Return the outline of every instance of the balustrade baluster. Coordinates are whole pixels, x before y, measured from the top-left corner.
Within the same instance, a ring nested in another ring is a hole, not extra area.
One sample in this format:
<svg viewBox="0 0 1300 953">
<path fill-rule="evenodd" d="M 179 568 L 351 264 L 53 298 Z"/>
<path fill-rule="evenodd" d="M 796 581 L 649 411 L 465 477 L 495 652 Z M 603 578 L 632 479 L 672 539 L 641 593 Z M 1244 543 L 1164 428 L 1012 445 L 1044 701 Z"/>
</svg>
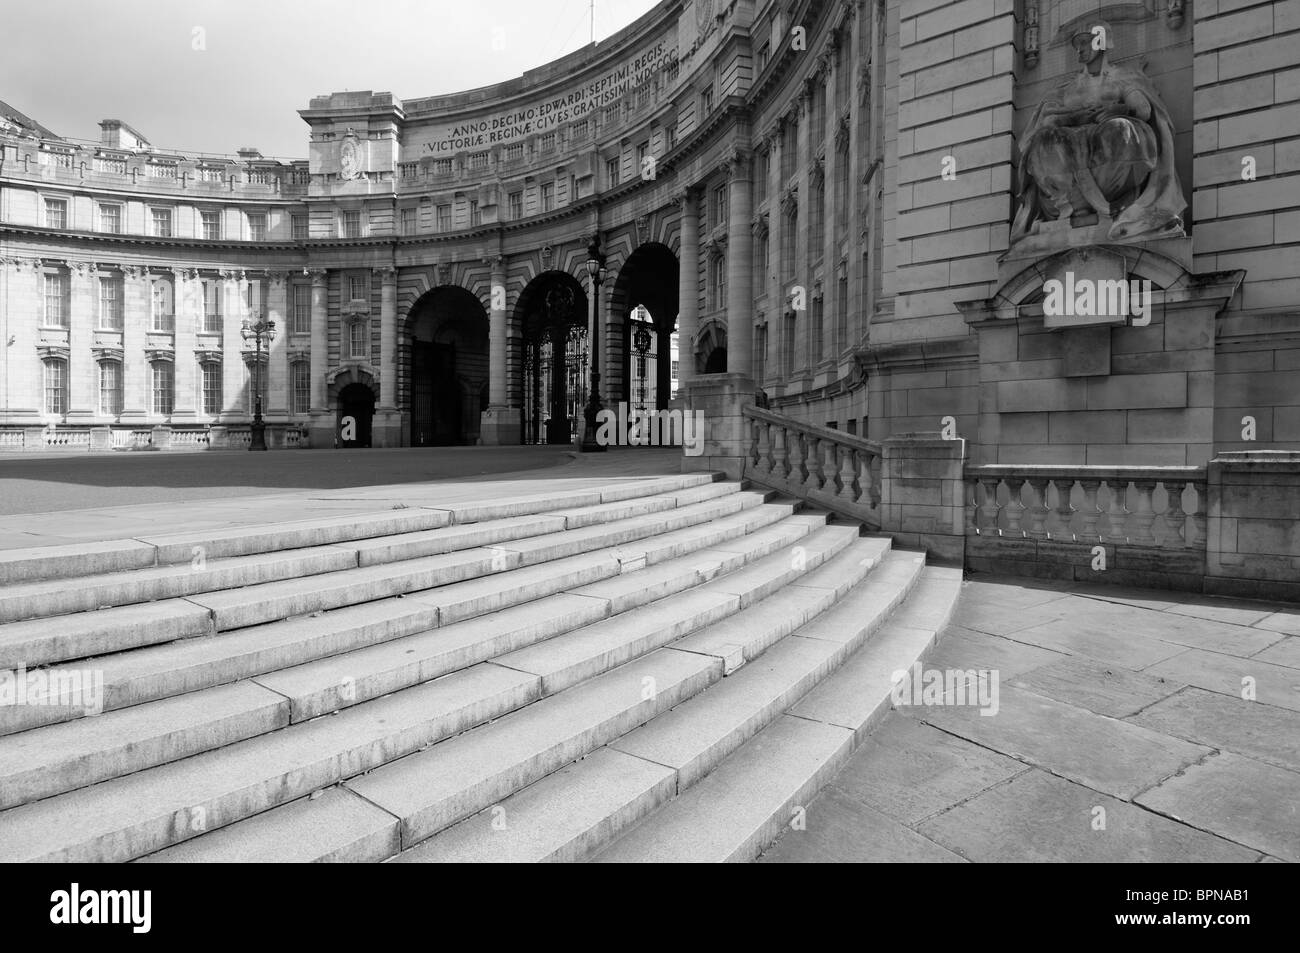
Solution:
<svg viewBox="0 0 1300 953">
<path fill-rule="evenodd" d="M 840 475 L 840 485 L 839 498 L 847 503 L 853 504 L 858 502 L 859 487 L 855 485 L 857 483 L 859 466 L 858 452 L 855 448 L 844 447 L 841 458 Z"/>
<path fill-rule="evenodd" d="M 995 536 L 999 534 L 998 518 L 1000 509 L 998 501 L 999 489 L 1002 481 L 1000 477 L 990 476 L 983 476 L 978 479 L 984 491 L 984 499 L 981 508 L 981 516 L 980 529 L 982 535 Z"/>
<path fill-rule="evenodd" d="M 976 496 L 977 482 L 974 478 L 966 477 L 963 481 L 965 521 L 965 531 L 967 535 L 973 535 L 978 533 Z"/>
<path fill-rule="evenodd" d="M 820 490 L 824 484 L 822 465 L 822 448 L 823 440 L 815 436 L 809 436 L 806 441 L 808 475 L 806 484 L 810 490 Z"/>
<path fill-rule="evenodd" d="M 791 461 L 793 465 L 791 478 L 798 486 L 803 487 L 807 485 L 809 473 L 807 462 L 807 439 L 801 431 L 795 430 L 792 435 L 792 442 L 793 455 Z"/>
<path fill-rule="evenodd" d="M 1186 545 L 1185 531 L 1186 513 L 1182 508 L 1182 497 L 1187 481 L 1179 480 L 1165 480 L 1164 484 L 1168 497 L 1168 502 L 1164 515 L 1164 520 L 1170 534 L 1166 542 L 1167 546 L 1176 548 Z"/>
<path fill-rule="evenodd" d="M 755 469 L 761 474 L 770 474 L 772 468 L 771 451 L 770 424 L 765 421 L 754 421 L 756 429 L 755 442 Z"/>
<path fill-rule="evenodd" d="M 1110 502 L 1107 514 L 1109 529 L 1108 540 L 1120 542 L 1125 542 L 1128 538 L 1125 532 L 1125 527 L 1129 513 L 1126 507 L 1127 479 L 1104 480 L 1110 491 Z"/>
<path fill-rule="evenodd" d="M 1098 492 L 1102 481 L 1095 479 L 1083 479 L 1078 482 L 1083 487 L 1085 500 L 1082 510 L 1082 538 L 1090 542 L 1101 538 L 1097 528 L 1102 512 L 1098 504 Z"/>
<path fill-rule="evenodd" d="M 828 440 L 824 444 L 825 453 L 823 463 L 823 488 L 828 494 L 837 495 L 839 490 L 838 482 L 839 466 L 838 459 L 842 446 L 835 442 Z"/>
<path fill-rule="evenodd" d="M 784 481 L 789 473 L 788 458 L 788 434 L 786 428 L 781 425 L 776 425 L 773 429 L 773 476 L 780 480 Z"/>
<path fill-rule="evenodd" d="M 1075 510 L 1071 502 L 1072 491 L 1075 481 L 1071 478 L 1056 478 L 1051 480 L 1057 491 L 1057 504 L 1055 509 L 1059 526 L 1058 531 L 1060 539 L 1073 539 L 1072 523 Z"/>
<path fill-rule="evenodd" d="M 1027 535 L 1032 538 L 1043 539 L 1047 537 L 1046 520 L 1050 510 L 1048 504 L 1047 488 L 1049 480 L 1043 477 L 1033 477 L 1027 481 L 1031 488 L 1031 504 L 1029 508 L 1030 526 Z"/>
<path fill-rule="evenodd" d="M 1134 512 L 1134 520 L 1135 526 L 1132 541 L 1149 546 L 1157 541 L 1152 531 L 1152 527 L 1156 516 L 1152 502 L 1152 496 L 1157 482 L 1152 479 L 1141 479 L 1133 481 L 1138 493 L 1137 508 Z"/>
<path fill-rule="evenodd" d="M 1196 508 L 1191 518 L 1191 524 L 1193 528 L 1193 533 L 1189 533 L 1188 545 L 1195 545 L 1205 548 L 1207 539 L 1207 516 L 1206 512 L 1207 496 L 1207 485 L 1198 483 L 1193 485 L 1197 497 Z"/>
<path fill-rule="evenodd" d="M 1014 537 L 1021 537 L 1025 535 L 1021 527 L 1021 523 L 1025 510 L 1022 498 L 1022 489 L 1026 478 L 1015 476 L 1008 476 L 1005 480 L 1009 490 L 1010 498 L 1005 508 L 1007 520 L 1007 535 Z"/>
</svg>

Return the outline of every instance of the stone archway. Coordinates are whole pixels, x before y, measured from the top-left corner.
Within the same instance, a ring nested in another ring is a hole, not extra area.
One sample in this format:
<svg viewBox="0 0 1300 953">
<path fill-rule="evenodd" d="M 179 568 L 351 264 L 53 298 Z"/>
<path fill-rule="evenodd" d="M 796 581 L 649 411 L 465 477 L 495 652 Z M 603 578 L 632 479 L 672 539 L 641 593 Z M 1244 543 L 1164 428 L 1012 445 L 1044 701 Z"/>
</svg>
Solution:
<svg viewBox="0 0 1300 953">
<path fill-rule="evenodd" d="M 335 411 L 334 445 L 340 447 L 370 447 L 372 443 L 372 429 L 375 407 L 378 396 L 378 376 L 369 364 L 349 363 L 338 368 L 327 376 L 327 392 L 329 404 Z"/>
<path fill-rule="evenodd" d="M 442 285 L 422 295 L 409 311 L 403 327 L 402 386 L 399 390 L 399 404 L 406 412 L 408 446 L 472 445 L 478 441 L 481 411 L 480 399 L 489 381 L 489 317 L 478 297 L 460 286 Z"/>
<path fill-rule="evenodd" d="M 682 355 L 682 360 L 692 360 L 697 374 L 725 373 L 727 369 L 727 338 L 725 328 L 715 321 L 709 321 L 701 329 L 697 338 L 696 347 L 693 353 Z"/>
<path fill-rule="evenodd" d="M 516 326 L 521 329 L 519 366 L 523 369 L 523 443 L 565 444 L 582 435 L 578 426 L 587 392 L 587 345 L 588 297 L 580 281 L 566 272 L 554 270 L 541 273 L 531 280 L 520 295 L 515 310 Z"/>
<path fill-rule="evenodd" d="M 677 328 L 679 305 L 679 263 L 677 257 L 668 246 L 656 241 L 639 245 L 619 271 L 611 297 L 610 323 L 616 327 L 610 345 L 619 357 L 620 379 L 604 390 L 607 397 L 635 404 L 640 402 L 640 390 L 645 383 L 655 409 L 666 409 L 672 396 L 672 337 Z M 639 305 L 650 314 L 650 344 L 645 357 L 647 381 L 640 376 L 641 357 L 636 351 L 633 331 L 634 314 Z"/>
</svg>

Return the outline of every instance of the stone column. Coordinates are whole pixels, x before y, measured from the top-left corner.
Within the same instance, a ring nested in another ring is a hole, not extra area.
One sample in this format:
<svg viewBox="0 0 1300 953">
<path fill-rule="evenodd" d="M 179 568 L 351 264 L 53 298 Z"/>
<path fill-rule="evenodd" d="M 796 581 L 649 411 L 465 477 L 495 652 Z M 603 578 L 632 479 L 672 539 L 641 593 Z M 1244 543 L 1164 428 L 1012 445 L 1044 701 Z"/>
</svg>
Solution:
<svg viewBox="0 0 1300 953">
<path fill-rule="evenodd" d="M 284 272 L 272 272 L 267 279 L 270 283 L 267 299 L 267 318 L 275 322 L 275 332 L 268 345 L 269 359 L 264 369 L 267 376 L 264 386 L 264 418 L 268 420 L 273 417 L 281 421 L 287 416 L 289 408 L 289 396 L 288 337 L 291 319 L 288 313 L 288 275 Z"/>
<path fill-rule="evenodd" d="M 481 412 L 480 443 L 487 445 L 515 445 L 521 442 L 521 425 L 518 410 L 510 405 L 508 390 L 508 323 L 506 259 L 501 255 L 491 258 L 491 277 L 489 319 L 489 406 Z"/>
<path fill-rule="evenodd" d="M 129 265 L 123 267 L 123 307 L 124 311 L 123 332 L 123 412 L 121 418 L 123 424 L 141 420 L 149 414 L 147 389 L 148 367 L 145 354 L 146 332 L 151 320 L 150 280 L 146 268 Z"/>
<path fill-rule="evenodd" d="M 752 350 L 754 319 L 751 176 L 749 171 L 750 155 L 737 149 L 728 160 L 729 188 L 727 271 L 727 335 L 728 371 L 752 378 L 753 370 Z"/>
<path fill-rule="evenodd" d="M 312 288 L 311 298 L 310 376 L 311 410 L 310 439 L 313 447 L 332 447 L 334 432 L 334 422 L 329 419 L 325 378 L 328 362 L 328 300 L 327 293 L 328 271 L 321 269 L 311 271 Z"/>
<path fill-rule="evenodd" d="M 97 411 L 97 369 L 92 351 L 98 304 L 96 291 L 97 273 L 93 264 L 83 262 L 68 262 L 70 287 L 69 342 L 69 355 L 67 364 L 68 390 L 67 421 L 71 424 L 88 424 Z"/>
<path fill-rule="evenodd" d="M 679 309 L 678 320 L 679 342 L 679 388 L 683 389 L 695 375 L 695 346 L 698 333 L 698 294 L 699 222 L 695 193 L 689 186 L 677 195 L 677 201 L 681 210 L 681 227 L 679 269 Z"/>
<path fill-rule="evenodd" d="M 396 392 L 398 372 L 397 339 L 397 287 L 398 275 L 395 267 L 386 266 L 374 269 L 381 286 L 379 380 L 379 398 L 372 424 L 372 447 L 400 447 L 400 417 L 396 408 Z"/>
<path fill-rule="evenodd" d="M 222 314 L 222 412 L 218 421 L 224 425 L 234 422 L 244 423 L 251 418 L 251 407 L 246 415 L 242 402 L 244 380 L 248 372 L 243 361 L 241 328 L 245 313 L 243 271 L 226 270 L 221 273 L 224 303 Z"/>
<path fill-rule="evenodd" d="M 202 298 L 198 283 L 198 273 L 193 269 L 173 269 L 174 369 L 174 385 L 172 422 L 194 422 L 198 405 L 196 380 L 199 372 L 195 358 L 196 334 L 202 311 Z"/>
</svg>

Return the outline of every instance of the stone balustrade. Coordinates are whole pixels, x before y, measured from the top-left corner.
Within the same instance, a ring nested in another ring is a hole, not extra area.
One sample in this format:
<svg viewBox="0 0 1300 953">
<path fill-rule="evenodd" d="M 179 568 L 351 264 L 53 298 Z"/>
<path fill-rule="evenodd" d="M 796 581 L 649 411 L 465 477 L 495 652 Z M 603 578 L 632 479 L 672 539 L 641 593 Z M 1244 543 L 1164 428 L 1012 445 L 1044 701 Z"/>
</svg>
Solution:
<svg viewBox="0 0 1300 953">
<path fill-rule="evenodd" d="M 1204 549 L 1206 538 L 1206 472 L 1204 467 L 1100 467 L 989 465 L 965 469 L 967 534 L 991 537 L 1099 543 L 1121 543 L 1172 549 Z"/>
<path fill-rule="evenodd" d="M 881 476 L 882 450 L 878 444 L 852 435 L 788 418 L 754 406 L 745 406 L 742 411 L 749 429 L 745 457 L 744 477 L 762 485 L 781 490 L 857 519 L 874 528 L 880 528 Z"/>
</svg>

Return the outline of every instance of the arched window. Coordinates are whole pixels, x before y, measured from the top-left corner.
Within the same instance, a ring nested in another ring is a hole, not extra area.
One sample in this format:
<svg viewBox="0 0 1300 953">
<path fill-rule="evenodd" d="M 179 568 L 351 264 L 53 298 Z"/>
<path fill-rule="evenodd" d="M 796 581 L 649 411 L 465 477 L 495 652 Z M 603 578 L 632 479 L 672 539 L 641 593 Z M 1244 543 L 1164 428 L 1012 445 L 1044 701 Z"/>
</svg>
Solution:
<svg viewBox="0 0 1300 953">
<path fill-rule="evenodd" d="M 171 361 L 155 360 L 150 365 L 150 369 L 152 404 L 152 411 L 155 415 L 168 416 L 172 414 L 174 406 L 174 369 Z"/>
<path fill-rule="evenodd" d="M 52 415 L 64 415 L 67 411 L 67 362 L 59 358 L 47 358 L 44 362 L 44 373 L 45 413 Z"/>
<path fill-rule="evenodd" d="M 98 364 L 99 376 L 99 413 L 103 416 L 117 417 L 122 413 L 123 401 L 123 377 L 122 362 L 115 360 L 103 360 Z"/>
<path fill-rule="evenodd" d="M 221 413 L 223 406 L 223 388 L 222 365 L 215 361 L 208 361 L 200 364 L 202 383 L 202 409 L 204 414 L 211 416 L 217 416 Z"/>
</svg>

